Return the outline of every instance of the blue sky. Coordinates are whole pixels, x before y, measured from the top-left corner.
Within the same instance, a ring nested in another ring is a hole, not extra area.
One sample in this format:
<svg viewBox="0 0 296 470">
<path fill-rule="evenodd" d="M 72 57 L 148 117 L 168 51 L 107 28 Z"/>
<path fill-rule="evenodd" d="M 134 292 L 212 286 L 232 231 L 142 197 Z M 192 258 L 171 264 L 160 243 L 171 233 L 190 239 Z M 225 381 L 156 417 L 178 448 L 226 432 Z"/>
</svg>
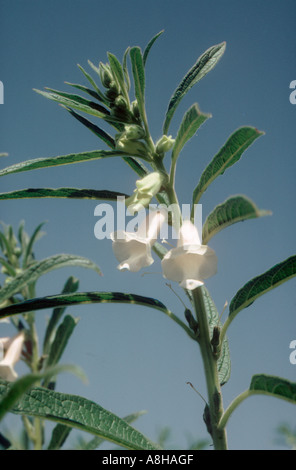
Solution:
<svg viewBox="0 0 296 470">
<path fill-rule="evenodd" d="M 189 203 L 201 172 L 234 130 L 244 125 L 251 125 L 265 132 L 230 170 L 215 181 L 202 198 L 204 218 L 215 206 L 233 194 L 246 194 L 261 208 L 271 210 L 272 216 L 239 224 L 224 230 L 210 241 L 219 259 L 218 273 L 206 283 L 220 312 L 245 282 L 293 254 L 295 245 L 295 107 L 289 101 L 289 83 L 296 78 L 295 1 L 189 0 L 125 1 L 65 0 L 37 1 L 1 0 L 0 5 L 0 79 L 4 85 L 4 104 L 0 106 L 1 152 L 10 153 L 1 163 L 1 168 L 27 159 L 60 155 L 104 148 L 99 140 L 58 106 L 35 93 L 32 88 L 42 89 L 46 86 L 60 90 L 71 91 L 64 81 L 86 84 L 77 64 L 88 70 L 87 60 L 106 62 L 108 50 L 121 59 L 128 46 L 138 45 L 143 48 L 158 31 L 166 30 L 153 47 L 147 63 L 146 90 L 147 112 L 152 137 L 157 140 L 160 136 L 168 101 L 179 82 L 201 53 L 214 44 L 227 41 L 226 52 L 216 68 L 187 94 L 173 119 L 170 131 L 174 137 L 184 113 L 193 102 L 197 102 L 202 111 L 213 114 L 182 152 L 177 167 L 176 189 L 181 203 Z M 191 381 L 203 396 L 206 392 L 198 347 L 172 322 L 159 312 L 139 307 L 104 305 L 68 309 L 80 320 L 62 361 L 80 364 L 90 380 L 87 386 L 69 375 L 59 378 L 60 391 L 84 395 L 121 416 L 144 408 L 149 412 L 136 423 L 137 428 L 154 440 L 162 427 L 169 426 L 172 431 L 171 445 L 186 448 L 189 435 L 193 439 L 208 437 L 202 419 L 204 403 L 185 382 Z M 36 255 L 40 259 L 58 253 L 72 253 L 87 257 L 99 264 L 105 276 L 99 278 L 92 271 L 66 269 L 49 274 L 38 281 L 38 295 L 57 294 L 69 274 L 74 273 L 80 280 L 80 290 L 110 290 L 136 293 L 157 298 L 182 317 L 184 308 L 172 291 L 167 288 L 157 261 L 148 269 L 149 275 L 117 272 L 110 240 L 97 241 L 93 234 L 95 201 L 37 200 L 1 201 L 0 220 L 15 227 L 24 219 L 29 233 L 44 220 L 46 235 L 36 244 Z M 295 315 L 295 282 L 291 281 L 258 300 L 234 320 L 228 332 L 232 363 L 232 376 L 223 389 L 225 407 L 238 394 L 248 387 L 253 374 L 264 373 L 278 375 L 295 381 L 296 366 L 289 363 L 289 343 L 296 338 Z M 7 176 L 1 179 L 1 192 L 28 187 L 72 187 L 116 190 L 129 193 L 133 190 L 136 178 L 134 173 L 118 159 L 93 162 Z M 274 449 L 275 428 L 283 422 L 295 427 L 295 406 L 269 397 L 251 397 L 230 418 L 228 429 L 229 446 L 233 449 Z M 49 312 L 38 312 L 38 324 L 41 336 Z"/>
</svg>

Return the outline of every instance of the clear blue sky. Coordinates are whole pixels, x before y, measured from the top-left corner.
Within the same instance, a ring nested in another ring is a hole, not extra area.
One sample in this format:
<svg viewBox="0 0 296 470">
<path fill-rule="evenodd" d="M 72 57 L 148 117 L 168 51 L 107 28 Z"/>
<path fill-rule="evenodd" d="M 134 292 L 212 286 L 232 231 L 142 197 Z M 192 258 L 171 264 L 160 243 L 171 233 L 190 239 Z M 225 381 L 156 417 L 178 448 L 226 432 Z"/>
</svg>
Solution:
<svg viewBox="0 0 296 470">
<path fill-rule="evenodd" d="M 107 1 L 83 0 L 41 1 L 0 0 L 0 79 L 4 85 L 5 102 L 0 107 L 1 152 L 9 152 L 9 157 L 2 160 L 1 167 L 29 159 L 104 148 L 99 140 L 58 106 L 35 93 L 32 88 L 49 87 L 70 92 L 64 81 L 86 84 L 77 63 L 88 69 L 87 59 L 95 63 L 107 61 L 106 52 L 110 51 L 121 59 L 127 46 L 139 45 L 144 48 L 152 36 L 164 28 L 164 33 L 154 46 L 148 59 L 146 96 L 149 125 L 154 139 L 159 138 L 168 101 L 179 82 L 201 53 L 214 44 L 227 41 L 226 52 L 216 68 L 186 96 L 172 122 L 171 131 L 174 136 L 184 113 L 194 101 L 213 116 L 185 148 L 179 160 L 177 179 L 177 190 L 181 203 L 188 203 L 201 172 L 233 131 L 242 125 L 252 125 L 266 133 L 244 154 L 240 162 L 216 180 L 201 200 L 204 218 L 217 205 L 233 194 L 247 194 L 260 208 L 272 210 L 273 216 L 239 224 L 223 231 L 210 241 L 219 259 L 218 274 L 206 283 L 220 311 L 246 281 L 293 254 L 295 247 L 295 107 L 289 101 L 289 83 L 296 79 L 295 2 L 271 0 L 195 0 Z M 62 362 L 78 363 L 90 378 L 87 386 L 68 375 L 59 379 L 59 390 L 86 396 L 121 416 L 142 409 L 149 411 L 135 426 L 152 439 L 156 439 L 158 431 L 166 425 L 172 429 L 171 445 L 186 448 L 189 439 L 208 437 L 202 419 L 204 403 L 185 382 L 191 381 L 203 396 L 206 392 L 198 347 L 172 322 L 159 312 L 143 308 L 103 305 L 68 309 L 81 319 Z M 93 235 L 95 201 L 39 200 L 1 201 L 0 219 L 16 227 L 23 218 L 29 233 L 43 220 L 47 235 L 36 244 L 36 255 L 40 258 L 63 252 L 85 256 L 98 263 L 105 276 L 101 278 L 85 270 L 63 270 L 47 275 L 38 282 L 38 295 L 57 294 L 72 271 L 80 280 L 80 290 L 110 290 L 136 293 L 157 298 L 182 317 L 184 307 L 165 285 L 158 262 L 153 263 L 147 276 L 117 272 L 110 241 L 97 241 Z M 223 389 L 225 405 L 248 387 L 253 373 L 269 373 L 296 381 L 296 366 L 289 363 L 289 344 L 296 336 L 295 313 L 295 281 L 290 281 L 257 301 L 234 320 L 228 332 L 232 362 L 232 376 Z M 7 176 L 1 179 L 1 192 L 28 187 L 72 187 L 116 190 L 130 193 L 134 186 L 135 174 L 120 160 L 101 161 Z M 253 397 L 243 403 L 229 421 L 228 436 L 230 449 L 274 449 L 275 428 L 283 422 L 295 426 L 295 406 L 269 397 Z M 38 312 L 38 325 L 42 334 L 48 312 Z M 8 326 L 3 327 L 3 335 L 8 334 Z"/>
</svg>

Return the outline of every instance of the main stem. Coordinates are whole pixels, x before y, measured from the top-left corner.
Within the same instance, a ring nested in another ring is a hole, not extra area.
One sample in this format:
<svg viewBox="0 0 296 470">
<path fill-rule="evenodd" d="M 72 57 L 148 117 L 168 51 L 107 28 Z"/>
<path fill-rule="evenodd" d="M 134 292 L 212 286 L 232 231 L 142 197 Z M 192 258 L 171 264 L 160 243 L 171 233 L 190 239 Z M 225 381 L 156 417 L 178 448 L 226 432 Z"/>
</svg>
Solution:
<svg viewBox="0 0 296 470">
<path fill-rule="evenodd" d="M 223 412 L 223 407 L 221 390 L 218 376 L 217 359 L 213 353 L 211 342 L 208 319 L 203 296 L 202 287 L 198 287 L 192 291 L 194 303 L 199 329 L 199 344 L 203 361 L 207 387 L 208 397 L 208 405 L 206 409 L 205 418 L 208 430 L 212 436 L 214 448 L 216 450 L 227 450 L 227 437 L 225 429 L 217 428 Z"/>
</svg>

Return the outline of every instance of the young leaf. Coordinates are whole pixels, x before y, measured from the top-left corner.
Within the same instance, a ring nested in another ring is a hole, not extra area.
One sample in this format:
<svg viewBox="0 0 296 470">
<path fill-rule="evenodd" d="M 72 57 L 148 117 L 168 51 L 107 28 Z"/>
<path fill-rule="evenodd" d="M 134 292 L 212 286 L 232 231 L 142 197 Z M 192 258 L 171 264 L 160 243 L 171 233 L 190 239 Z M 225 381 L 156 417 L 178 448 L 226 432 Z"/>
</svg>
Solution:
<svg viewBox="0 0 296 470">
<path fill-rule="evenodd" d="M 43 355 L 47 356 L 50 348 L 51 343 L 53 338 L 59 321 L 66 309 L 66 307 L 60 308 L 59 307 L 54 309 L 49 320 L 45 333 L 43 343 Z M 79 286 L 79 280 L 71 276 L 67 280 L 62 290 L 62 294 L 73 293 L 77 291 Z"/>
<path fill-rule="evenodd" d="M 146 118 L 145 107 L 145 72 L 142 54 L 140 48 L 136 46 L 130 49 L 130 56 L 132 65 L 133 79 L 134 77 L 135 94 L 137 101 L 139 109 L 140 114 L 143 121 L 145 122 Z"/>
<path fill-rule="evenodd" d="M 215 208 L 207 217 L 203 226 L 202 235 L 203 244 L 207 244 L 211 238 L 223 229 L 238 222 L 253 218 L 256 218 L 272 214 L 270 211 L 263 210 L 259 210 L 255 204 L 248 198 L 242 195 L 238 195 L 229 198 L 224 202 L 215 207 Z"/>
<path fill-rule="evenodd" d="M 225 337 L 223 341 L 219 357 L 217 363 L 218 372 L 219 380 L 221 386 L 225 384 L 229 380 L 231 371 L 231 364 L 229 347 L 227 338 Z M 219 314 L 215 305 L 207 289 L 203 286 L 202 288 L 204 301 L 205 306 L 209 323 L 210 338 L 212 339 L 213 333 L 215 327 L 220 327 Z"/>
<path fill-rule="evenodd" d="M 172 160 L 175 161 L 184 146 L 189 139 L 192 138 L 198 129 L 207 119 L 211 117 L 211 115 L 202 113 L 199 108 L 197 104 L 193 104 L 190 108 L 185 114 L 182 121 L 179 129 L 177 135 L 174 146 L 172 152 Z"/>
<path fill-rule="evenodd" d="M 32 198 L 58 198 L 81 199 L 104 200 L 116 201 L 118 197 L 128 197 L 128 195 L 119 192 L 104 190 L 83 189 L 73 188 L 59 188 L 55 189 L 51 188 L 30 188 L 22 190 L 18 190 L 6 193 L 0 193 L 0 200 Z"/>
<path fill-rule="evenodd" d="M 155 299 L 134 294 L 129 294 L 117 292 L 79 292 L 79 293 L 55 295 L 32 299 L 5 307 L 0 310 L 0 319 L 7 316 L 35 310 L 60 307 L 64 307 L 72 305 L 99 303 L 118 303 L 135 304 L 153 308 L 159 310 L 164 313 L 182 327 L 191 338 L 195 338 L 191 330 L 175 315 L 171 311 L 167 309 L 163 303 Z"/>
<path fill-rule="evenodd" d="M 244 285 L 236 294 L 231 301 L 229 308 L 229 318 L 232 319 L 243 309 L 252 304 L 257 298 L 275 288 L 294 277 L 296 274 L 296 255 L 294 255 L 279 263 L 264 273 L 254 278 Z"/>
<path fill-rule="evenodd" d="M 46 419 L 84 431 L 103 438 L 116 444 L 132 450 L 153 450 L 160 449 L 158 445 L 153 443 L 141 433 L 134 428 L 124 420 L 94 402 L 79 396 L 61 393 L 37 387 L 25 393 L 13 407 L 12 412 L 14 413 L 38 417 L 42 419 Z M 0 396 L 10 392 L 10 384 L 0 381 Z"/>
<path fill-rule="evenodd" d="M 70 433 L 72 429 L 71 427 L 61 424 L 58 423 L 53 430 L 51 435 L 51 439 L 47 448 L 47 450 L 58 450 L 62 447 Z"/>
<path fill-rule="evenodd" d="M 249 389 L 249 390 L 255 393 L 261 393 L 277 397 L 288 401 L 296 404 L 296 383 L 291 382 L 285 379 L 279 377 L 262 374 L 253 375 Z"/>
<path fill-rule="evenodd" d="M 147 45 L 144 51 L 143 56 L 143 62 L 145 66 L 150 50 L 154 43 L 158 38 L 164 31 L 165 30 L 162 30 L 151 39 Z"/>
<path fill-rule="evenodd" d="M 218 176 L 223 174 L 227 168 L 229 168 L 239 160 L 246 149 L 260 136 L 264 134 L 264 133 L 252 127 L 242 127 L 232 134 L 224 145 L 205 169 L 202 174 L 199 182 L 193 193 L 193 204 L 197 204 L 203 194 L 209 186 Z"/>
<path fill-rule="evenodd" d="M 182 99 L 191 88 L 206 75 L 209 71 L 213 69 L 225 51 L 226 44 L 227 43 L 223 42 L 219 44 L 211 47 L 203 53 L 191 69 L 190 69 L 181 82 L 174 93 L 169 103 L 165 118 L 165 121 L 163 127 L 163 135 L 168 133 L 169 126 L 177 107 Z"/>
<path fill-rule="evenodd" d="M 108 56 L 110 65 L 113 75 L 116 79 L 122 94 L 125 98 L 127 103 L 129 103 L 129 98 L 125 82 L 124 73 L 123 69 L 119 61 L 116 57 L 116 56 L 108 52 Z"/>
<path fill-rule="evenodd" d="M 67 345 L 69 339 L 72 334 L 77 323 L 77 319 L 75 319 L 70 315 L 66 315 L 61 323 L 58 328 L 53 342 L 50 348 L 49 355 L 46 364 L 47 367 L 54 366 L 59 362 L 62 355 Z"/>
<path fill-rule="evenodd" d="M 24 287 L 31 283 L 35 282 L 41 276 L 55 269 L 72 266 L 79 267 L 83 267 L 95 270 L 101 276 L 101 272 L 97 265 L 88 259 L 77 255 L 59 254 L 44 259 L 35 263 L 13 279 L 11 282 L 2 287 L 0 291 L 0 303 L 15 294 L 21 292 Z"/>
</svg>

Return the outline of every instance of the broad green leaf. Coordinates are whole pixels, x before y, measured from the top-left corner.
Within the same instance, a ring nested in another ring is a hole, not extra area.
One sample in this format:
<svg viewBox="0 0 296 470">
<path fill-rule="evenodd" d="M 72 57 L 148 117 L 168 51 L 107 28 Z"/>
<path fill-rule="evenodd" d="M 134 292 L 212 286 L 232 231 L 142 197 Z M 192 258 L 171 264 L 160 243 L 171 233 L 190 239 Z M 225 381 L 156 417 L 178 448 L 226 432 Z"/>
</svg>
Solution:
<svg viewBox="0 0 296 470">
<path fill-rule="evenodd" d="M 171 311 L 167 309 L 163 303 L 153 298 L 141 296 L 136 294 L 131 294 L 116 292 L 79 292 L 79 293 L 55 295 L 32 299 L 5 307 L 0 310 L 0 319 L 7 316 L 35 310 L 62 307 L 73 305 L 89 304 L 96 303 L 123 303 L 140 305 L 156 309 L 164 313 L 183 328 L 190 337 L 194 338 L 194 336 L 190 329 L 175 315 Z"/>
<path fill-rule="evenodd" d="M 177 107 L 182 99 L 191 88 L 198 82 L 209 72 L 213 69 L 219 60 L 222 56 L 224 52 L 227 44 L 223 42 L 219 44 L 211 47 L 202 54 L 192 68 L 188 72 L 183 79 L 175 91 L 169 103 L 165 118 L 165 121 L 163 127 L 163 135 L 168 133 L 169 126 Z"/>
<path fill-rule="evenodd" d="M 227 338 L 225 337 L 220 351 L 220 355 L 217 364 L 219 380 L 221 386 L 225 384 L 229 380 L 231 371 L 231 364 L 229 347 Z M 209 325 L 210 337 L 211 339 L 213 335 L 214 327 L 221 326 L 219 319 L 219 314 L 215 305 L 207 289 L 203 285 L 202 289 L 205 307 L 207 312 L 208 319 Z"/>
<path fill-rule="evenodd" d="M 130 56 L 132 65 L 133 79 L 134 77 L 135 94 L 137 101 L 139 109 L 140 114 L 143 121 L 145 122 L 145 72 L 142 54 L 139 47 L 135 46 L 130 49 Z"/>
<path fill-rule="evenodd" d="M 126 194 L 113 191 L 103 190 L 84 189 L 72 188 L 59 188 L 55 189 L 51 188 L 29 188 L 22 190 L 18 190 L 6 193 L 0 193 L 0 200 L 16 199 L 33 198 L 59 198 L 82 199 L 105 200 L 116 201 L 118 197 L 129 197 Z"/>
<path fill-rule="evenodd" d="M 32 387 L 37 383 L 39 383 L 42 379 L 46 379 L 59 374 L 63 372 L 69 372 L 73 373 L 78 376 L 84 380 L 85 376 L 81 370 L 81 369 L 76 366 L 68 365 L 60 365 L 54 367 L 48 368 L 45 372 L 39 373 L 30 373 L 23 376 L 18 379 L 14 382 L 10 383 L 0 380 L 0 422 L 9 410 L 10 410 L 14 407 L 17 401 L 21 399 L 24 394 Z"/>
<path fill-rule="evenodd" d="M 72 266 L 92 269 L 101 275 L 101 272 L 97 265 L 88 259 L 80 256 L 67 254 L 59 254 L 44 259 L 40 261 L 37 261 L 31 266 L 25 270 L 0 289 L 0 303 L 17 293 L 21 292 L 24 287 L 31 283 L 35 282 L 41 276 L 55 269 Z"/>
<path fill-rule="evenodd" d="M 236 294 L 231 301 L 229 308 L 229 318 L 232 319 L 243 309 L 252 304 L 257 298 L 282 284 L 283 283 L 293 278 L 296 274 L 296 255 L 294 255 L 281 262 L 276 265 L 264 273 L 254 278 L 245 284 Z"/>
<path fill-rule="evenodd" d="M 53 311 L 48 322 L 44 336 L 43 345 L 43 355 L 48 357 L 49 350 L 58 324 L 60 320 L 66 309 L 66 307 L 61 308 L 57 308 L 53 309 Z M 79 280 L 71 276 L 67 280 L 63 287 L 62 294 L 73 293 L 77 291 L 79 286 Z"/>
<path fill-rule="evenodd" d="M 47 367 L 56 365 L 60 360 L 63 353 L 68 343 L 68 341 L 73 332 L 75 327 L 77 324 L 78 320 L 73 318 L 71 315 L 66 315 L 61 323 L 58 328 L 53 342 L 50 348 L 49 355 L 46 363 Z"/>
<path fill-rule="evenodd" d="M 215 207 L 215 208 L 207 217 L 203 226 L 202 235 L 203 244 L 207 244 L 211 238 L 223 229 L 235 223 L 249 219 L 270 215 L 270 211 L 258 209 L 256 205 L 249 199 L 246 196 L 240 195 L 229 197 L 225 202 Z"/>
<path fill-rule="evenodd" d="M 105 151 L 103 150 L 97 150 L 93 151 L 64 155 L 55 157 L 43 158 L 32 159 L 19 163 L 13 165 L 0 170 L 0 176 L 27 171 L 57 166 L 89 161 L 102 159 L 103 158 L 115 157 L 119 156 L 124 157 L 126 153 L 116 150 Z"/>
<path fill-rule="evenodd" d="M 203 194 L 209 186 L 218 176 L 223 174 L 227 168 L 229 168 L 239 160 L 246 149 L 260 136 L 264 134 L 264 133 L 252 127 L 242 127 L 233 133 L 229 138 L 224 145 L 205 169 L 202 174 L 199 182 L 193 193 L 193 204 L 197 204 Z"/>
<path fill-rule="evenodd" d="M 199 108 L 197 104 L 193 104 L 190 108 L 185 114 L 182 121 L 176 137 L 175 143 L 172 152 L 172 161 L 176 160 L 179 154 L 186 143 L 190 138 L 192 138 L 198 129 L 211 115 L 202 113 Z"/>
<path fill-rule="evenodd" d="M 296 382 L 291 382 L 283 378 L 268 375 L 264 374 L 258 374 L 253 376 L 251 382 L 249 390 L 257 393 L 261 393 L 270 395 L 279 398 L 283 399 L 296 404 Z"/>
<path fill-rule="evenodd" d="M 94 450 L 98 448 L 101 444 L 105 442 L 105 441 L 106 440 L 99 437 L 95 437 L 88 442 L 86 442 L 82 445 L 79 446 L 79 449 L 84 450 Z M 146 413 L 145 411 L 141 411 L 139 412 L 133 413 L 123 418 L 126 422 L 130 424 L 140 417 L 141 416 Z"/>
<path fill-rule="evenodd" d="M 151 39 L 147 45 L 143 53 L 143 62 L 145 66 L 150 50 L 154 43 L 160 36 L 164 31 L 165 30 L 162 30 Z"/>
<path fill-rule="evenodd" d="M 100 437 L 128 449 L 139 450 L 148 450 L 159 449 L 158 445 L 153 443 L 141 433 L 134 428 L 124 420 L 92 401 L 79 396 L 61 393 L 39 387 L 34 387 L 30 391 L 25 393 L 14 406 L 11 411 L 14 413 L 38 417 L 42 419 L 46 419 L 84 431 Z M 0 381 L 0 396 L 5 395 L 11 386 L 4 382 Z"/>
</svg>

